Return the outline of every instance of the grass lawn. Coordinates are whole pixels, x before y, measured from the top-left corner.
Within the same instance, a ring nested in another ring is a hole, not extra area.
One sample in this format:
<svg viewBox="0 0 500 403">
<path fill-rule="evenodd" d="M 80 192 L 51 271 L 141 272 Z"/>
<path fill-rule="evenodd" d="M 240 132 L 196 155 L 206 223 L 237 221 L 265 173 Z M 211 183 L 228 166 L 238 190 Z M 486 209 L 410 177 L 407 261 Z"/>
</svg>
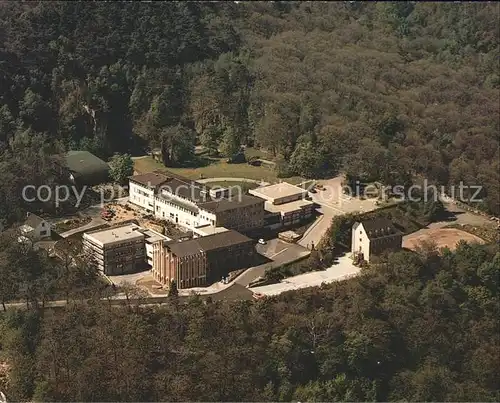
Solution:
<svg viewBox="0 0 500 403">
<path fill-rule="evenodd" d="M 246 192 L 248 190 L 257 188 L 259 185 L 255 183 L 242 182 L 236 181 L 219 181 L 215 182 L 211 182 L 207 183 L 208 186 L 213 187 L 219 187 L 232 189 L 233 188 L 239 187 L 242 191 L 242 192 Z"/>
<path fill-rule="evenodd" d="M 237 164 L 227 164 L 224 159 L 215 159 L 211 161 L 207 165 L 194 168 L 167 168 L 147 155 L 146 157 L 134 158 L 134 169 L 142 173 L 149 172 L 154 170 L 169 171 L 193 180 L 204 178 L 220 178 L 224 177 L 241 178 L 260 180 L 271 183 L 276 183 L 280 181 L 276 176 L 276 172 L 263 166 L 257 167 L 245 163 Z M 295 184 L 302 182 L 304 179 L 300 177 L 282 178 L 283 181 Z"/>
</svg>

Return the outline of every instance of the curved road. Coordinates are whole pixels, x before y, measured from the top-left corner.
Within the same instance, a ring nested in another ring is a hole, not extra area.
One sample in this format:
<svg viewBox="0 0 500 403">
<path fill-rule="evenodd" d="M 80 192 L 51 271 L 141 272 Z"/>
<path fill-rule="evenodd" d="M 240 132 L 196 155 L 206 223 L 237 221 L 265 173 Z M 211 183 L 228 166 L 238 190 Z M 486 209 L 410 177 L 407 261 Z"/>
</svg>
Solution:
<svg viewBox="0 0 500 403">
<path fill-rule="evenodd" d="M 207 184 L 211 182 L 240 182 L 253 183 L 258 184 L 262 186 L 266 186 L 270 184 L 269 183 L 264 181 L 245 178 L 224 177 L 220 177 L 218 178 L 213 178 L 197 179 L 196 182 L 203 183 Z"/>
</svg>

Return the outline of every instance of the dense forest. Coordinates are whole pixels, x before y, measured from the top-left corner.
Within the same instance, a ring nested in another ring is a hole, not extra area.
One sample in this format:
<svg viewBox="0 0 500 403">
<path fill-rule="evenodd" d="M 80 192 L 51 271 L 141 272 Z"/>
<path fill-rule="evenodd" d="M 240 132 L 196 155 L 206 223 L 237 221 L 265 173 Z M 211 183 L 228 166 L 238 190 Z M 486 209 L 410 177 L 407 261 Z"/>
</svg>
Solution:
<svg viewBox="0 0 500 403">
<path fill-rule="evenodd" d="M 166 166 L 181 166 L 193 158 L 195 145 L 202 145 L 212 153 L 233 156 L 243 144 L 267 150 L 277 159 L 280 176 L 296 175 L 315 178 L 344 172 L 352 179 L 407 185 L 424 177 L 435 184 L 483 185 L 481 208 L 499 214 L 499 7 L 497 3 L 351 2 L 157 2 L 0 2 L 0 225 L 21 219 L 23 186 L 64 183 L 62 156 L 66 150 L 86 149 L 107 160 L 117 153 L 139 154 L 159 148 Z M 0 363 L 8 363 L 8 380 L 0 376 L 0 388 L 13 401 L 443 401 L 499 401 L 500 343 L 498 330 L 500 257 L 497 245 L 460 245 L 455 252 L 440 252 L 425 244 L 418 253 L 402 252 L 385 257 L 377 266 L 363 269 L 363 275 L 344 282 L 257 301 L 227 302 L 194 297 L 186 304 L 174 296 L 161 307 L 139 307 L 133 303 L 121 309 L 106 302 L 112 291 L 102 286 L 94 267 L 56 261 L 9 238 L 0 238 L 0 302 L 24 301 L 25 309 L 0 313 Z M 39 309 L 43 302 L 56 296 L 69 302 L 60 309 Z M 431 217 L 436 206 L 424 206 Z"/>
<path fill-rule="evenodd" d="M 319 288 L 288 293 L 262 301 L 218 302 L 193 297 L 187 304 L 179 303 L 175 297 L 161 307 L 138 308 L 135 304 L 120 309 L 94 299 L 82 304 L 74 294 L 68 306 L 57 310 L 10 311 L 0 316 L 0 354 L 10 365 L 8 382 L 0 385 L 12 401 L 181 401 L 499 401 L 500 341 L 498 332 L 500 255 L 490 246 L 462 244 L 455 252 L 445 251 L 440 255 L 429 245 L 423 246 L 420 255 L 408 252 L 393 254 L 375 268 L 368 268 L 361 277 Z"/>
<path fill-rule="evenodd" d="M 195 143 L 230 157 L 244 144 L 268 150 L 277 157 L 281 176 L 323 177 L 342 171 L 363 181 L 379 180 L 388 184 L 407 184 L 418 177 L 443 185 L 464 183 L 483 186 L 481 208 L 499 213 L 499 80 L 498 3 L 355 2 L 259 2 L 171 3 L 1 2 L 0 7 L 0 144 L 0 215 L 9 221 L 18 217 L 19 194 L 24 184 L 55 183 L 62 180 L 56 156 L 66 149 L 86 149 L 106 159 L 116 152 L 140 153 L 149 148 L 160 148 L 166 166 L 182 165 L 191 159 Z"/>
</svg>

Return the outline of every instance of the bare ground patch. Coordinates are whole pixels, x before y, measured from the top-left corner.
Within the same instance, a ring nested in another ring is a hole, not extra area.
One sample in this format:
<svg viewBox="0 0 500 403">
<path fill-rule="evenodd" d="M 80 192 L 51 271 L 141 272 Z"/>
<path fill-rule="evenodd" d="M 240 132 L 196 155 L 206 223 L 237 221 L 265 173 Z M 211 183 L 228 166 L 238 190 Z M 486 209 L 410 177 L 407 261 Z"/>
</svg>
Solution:
<svg viewBox="0 0 500 403">
<path fill-rule="evenodd" d="M 435 242 L 438 248 L 448 247 L 451 251 L 455 249 L 458 242 L 462 240 L 471 243 L 484 243 L 484 240 L 474 235 L 459 229 L 451 228 L 443 228 L 441 229 L 423 229 L 404 237 L 403 242 L 403 247 L 414 250 L 423 242 Z"/>
</svg>

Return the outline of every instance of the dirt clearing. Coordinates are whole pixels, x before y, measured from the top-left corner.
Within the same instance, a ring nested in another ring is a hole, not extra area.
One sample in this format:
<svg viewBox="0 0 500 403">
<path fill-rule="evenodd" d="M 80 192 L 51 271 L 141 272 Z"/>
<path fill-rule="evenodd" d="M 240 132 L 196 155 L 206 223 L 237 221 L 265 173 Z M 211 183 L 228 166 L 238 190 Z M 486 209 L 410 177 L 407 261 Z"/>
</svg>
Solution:
<svg viewBox="0 0 500 403">
<path fill-rule="evenodd" d="M 443 228 L 441 229 L 423 229 L 404 237 L 403 240 L 403 247 L 414 250 L 418 247 L 421 242 L 426 241 L 431 241 L 436 243 L 438 248 L 448 247 L 451 251 L 455 249 L 458 242 L 461 240 L 471 243 L 484 243 L 484 240 L 472 234 L 458 229 L 450 228 Z"/>
</svg>

